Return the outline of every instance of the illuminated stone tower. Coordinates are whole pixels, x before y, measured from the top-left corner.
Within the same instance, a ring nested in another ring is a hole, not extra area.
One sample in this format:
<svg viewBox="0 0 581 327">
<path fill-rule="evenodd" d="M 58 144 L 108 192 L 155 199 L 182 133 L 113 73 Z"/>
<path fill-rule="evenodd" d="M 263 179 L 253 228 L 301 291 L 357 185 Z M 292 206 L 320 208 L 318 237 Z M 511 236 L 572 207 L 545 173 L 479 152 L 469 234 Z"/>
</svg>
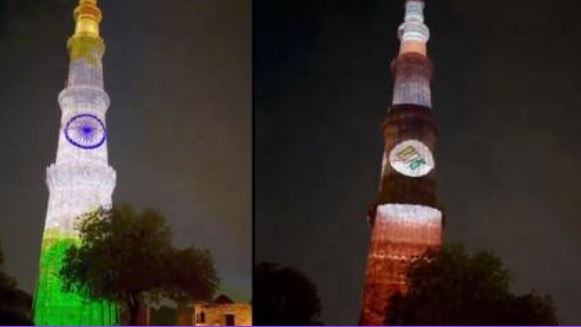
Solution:
<svg viewBox="0 0 581 327">
<path fill-rule="evenodd" d="M 361 318 L 360 325 L 383 325 L 388 307 L 389 297 L 399 290 L 406 291 L 405 274 L 413 257 L 421 255 L 427 248 L 441 245 L 442 223 L 442 213 L 438 208 L 436 196 L 436 186 L 435 163 L 433 154 L 437 136 L 437 126 L 433 116 L 430 84 L 432 72 L 431 62 L 427 56 L 426 44 L 429 38 L 429 30 L 424 23 L 423 9 L 425 5 L 422 0 L 407 0 L 405 6 L 405 20 L 398 30 L 401 43 L 399 55 L 392 63 L 394 82 L 393 101 L 383 128 L 385 144 L 378 197 L 368 216 L 372 228 L 370 247 L 368 253 Z"/>
<path fill-rule="evenodd" d="M 59 94 L 58 99 L 62 113 L 60 127 L 56 161 L 47 168 L 47 184 L 49 192 L 48 207 L 42 244 L 38 283 L 34 303 L 34 320 L 36 325 L 109 325 L 117 322 L 117 307 L 104 302 L 89 302 L 76 293 L 65 293 L 61 288 L 62 282 L 58 275 L 65 254 L 68 247 L 78 241 L 74 228 L 75 218 L 101 207 L 111 207 L 112 195 L 116 182 L 116 173 L 108 164 L 105 117 L 109 104 L 109 97 L 104 90 L 102 60 L 105 49 L 104 40 L 100 37 L 99 26 L 102 16 L 96 0 L 81 0 L 74 12 L 76 24 L 74 35 L 67 41 L 70 58 L 69 72 L 65 89 Z"/>
</svg>

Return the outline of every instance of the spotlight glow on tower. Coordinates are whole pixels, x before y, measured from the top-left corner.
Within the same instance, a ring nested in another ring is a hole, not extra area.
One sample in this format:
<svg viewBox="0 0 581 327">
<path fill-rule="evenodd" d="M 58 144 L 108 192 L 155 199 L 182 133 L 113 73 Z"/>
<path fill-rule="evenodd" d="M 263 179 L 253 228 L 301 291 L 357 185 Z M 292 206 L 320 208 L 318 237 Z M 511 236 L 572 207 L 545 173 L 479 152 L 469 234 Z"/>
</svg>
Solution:
<svg viewBox="0 0 581 327">
<path fill-rule="evenodd" d="M 42 245 L 38 281 L 34 301 L 34 321 L 36 325 L 115 325 L 119 319 L 116 305 L 102 301 L 90 301 L 76 293 L 64 292 L 62 288 L 63 283 L 59 275 L 63 259 L 68 248 L 79 241 L 74 228 L 74 223 L 77 218 L 100 207 L 111 208 L 112 194 L 116 184 L 116 172 L 108 165 L 107 142 L 107 131 L 105 123 L 105 116 L 110 104 L 109 97 L 104 90 L 102 60 L 105 50 L 104 40 L 100 37 L 99 26 L 102 16 L 96 0 L 81 0 L 74 12 L 76 24 L 74 35 L 68 41 L 70 60 L 69 73 L 65 89 L 59 94 L 58 99 L 62 113 L 61 118 L 56 161 L 48 167 L 46 180 L 49 192 L 48 206 Z"/>
<path fill-rule="evenodd" d="M 396 292 L 406 290 L 406 272 L 413 258 L 422 255 L 428 248 L 441 246 L 443 213 L 439 210 L 436 195 L 435 161 L 433 154 L 437 136 L 437 126 L 432 113 L 431 87 L 432 66 L 427 54 L 427 42 L 429 38 L 429 29 L 424 23 L 423 9 L 425 5 L 422 0 L 407 0 L 405 6 L 405 20 L 398 30 L 401 42 L 399 56 L 391 63 L 394 77 L 394 90 L 392 104 L 383 128 L 385 144 L 379 193 L 378 197 L 368 216 L 372 228 L 371 235 L 371 242 L 368 254 L 360 325 L 384 325 L 389 304 L 389 298 Z"/>
</svg>

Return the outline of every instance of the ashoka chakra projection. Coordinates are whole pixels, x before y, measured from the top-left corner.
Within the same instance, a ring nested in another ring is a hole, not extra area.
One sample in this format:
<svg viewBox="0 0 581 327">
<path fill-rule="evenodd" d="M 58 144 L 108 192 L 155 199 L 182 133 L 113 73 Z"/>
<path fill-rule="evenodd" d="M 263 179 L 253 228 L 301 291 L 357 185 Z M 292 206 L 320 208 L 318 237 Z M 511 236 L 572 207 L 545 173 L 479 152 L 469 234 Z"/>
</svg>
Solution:
<svg viewBox="0 0 581 327">
<path fill-rule="evenodd" d="M 106 138 L 106 128 L 103 122 L 97 117 L 91 114 L 80 114 L 71 118 L 66 125 L 65 130 L 65 136 L 69 142 L 78 147 L 85 149 L 93 149 L 102 145 Z"/>
</svg>

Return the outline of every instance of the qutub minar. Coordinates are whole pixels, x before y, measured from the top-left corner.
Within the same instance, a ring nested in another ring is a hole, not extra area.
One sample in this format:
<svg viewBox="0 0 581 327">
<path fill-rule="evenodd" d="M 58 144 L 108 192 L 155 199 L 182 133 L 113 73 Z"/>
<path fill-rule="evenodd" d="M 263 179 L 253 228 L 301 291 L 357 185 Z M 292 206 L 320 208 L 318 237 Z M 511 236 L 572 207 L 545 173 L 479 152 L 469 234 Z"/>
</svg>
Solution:
<svg viewBox="0 0 581 327">
<path fill-rule="evenodd" d="M 437 126 L 432 113 L 431 85 L 432 66 L 427 54 L 427 42 L 429 38 L 429 29 L 424 23 L 423 11 L 425 4 L 422 0 L 407 0 L 405 4 L 405 22 L 399 27 L 400 47 L 399 56 L 391 63 L 394 79 L 393 101 L 383 128 L 385 144 L 378 197 L 368 216 L 372 228 L 370 246 L 368 254 L 360 325 L 384 325 L 389 304 L 389 299 L 395 292 L 407 290 L 405 275 L 413 258 L 423 254 L 429 248 L 441 245 L 443 215 L 436 200 L 436 182 L 434 152 L 437 135 Z"/>
<path fill-rule="evenodd" d="M 68 49 L 70 57 L 69 73 L 65 89 L 57 96 L 62 111 L 56 161 L 47 168 L 47 182 L 49 193 L 48 206 L 42 244 L 38 282 L 34 302 L 34 321 L 36 325 L 116 325 L 118 314 L 116 306 L 105 302 L 88 301 L 79 294 L 63 292 L 62 287 L 62 280 L 57 276 L 67 249 L 78 240 L 74 228 L 74 223 L 77 218 L 101 207 L 110 208 L 112 203 L 112 194 L 116 184 L 116 172 L 108 165 L 107 136 L 105 118 L 110 102 L 108 95 L 104 90 L 102 60 L 105 49 L 104 41 L 100 36 L 99 26 L 102 16 L 96 0 L 81 0 L 74 12 L 76 24 L 74 35 L 68 40 Z"/>
</svg>

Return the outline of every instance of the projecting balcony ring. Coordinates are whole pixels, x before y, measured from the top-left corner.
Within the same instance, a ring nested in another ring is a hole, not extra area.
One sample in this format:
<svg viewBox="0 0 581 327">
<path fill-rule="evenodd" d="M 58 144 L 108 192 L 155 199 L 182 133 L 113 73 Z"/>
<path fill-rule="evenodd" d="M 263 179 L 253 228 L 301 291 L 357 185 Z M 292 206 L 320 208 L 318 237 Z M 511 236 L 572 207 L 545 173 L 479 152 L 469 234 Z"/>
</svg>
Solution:
<svg viewBox="0 0 581 327">
<path fill-rule="evenodd" d="M 76 109 L 88 106 L 101 112 L 106 112 L 110 104 L 110 99 L 106 92 L 102 88 L 91 86 L 69 86 L 59 93 L 58 100 L 61 108 L 66 109 Z"/>
<path fill-rule="evenodd" d="M 425 24 L 413 21 L 403 23 L 398 30 L 398 35 L 401 41 L 413 41 L 424 42 L 424 43 L 428 41 L 430 36 L 429 28 Z"/>
<path fill-rule="evenodd" d="M 85 188 L 95 188 L 107 191 L 112 191 L 116 183 L 116 173 L 114 169 L 108 166 L 89 164 L 84 165 L 72 164 L 52 164 L 47 169 L 47 184 L 50 190 Z"/>
</svg>

